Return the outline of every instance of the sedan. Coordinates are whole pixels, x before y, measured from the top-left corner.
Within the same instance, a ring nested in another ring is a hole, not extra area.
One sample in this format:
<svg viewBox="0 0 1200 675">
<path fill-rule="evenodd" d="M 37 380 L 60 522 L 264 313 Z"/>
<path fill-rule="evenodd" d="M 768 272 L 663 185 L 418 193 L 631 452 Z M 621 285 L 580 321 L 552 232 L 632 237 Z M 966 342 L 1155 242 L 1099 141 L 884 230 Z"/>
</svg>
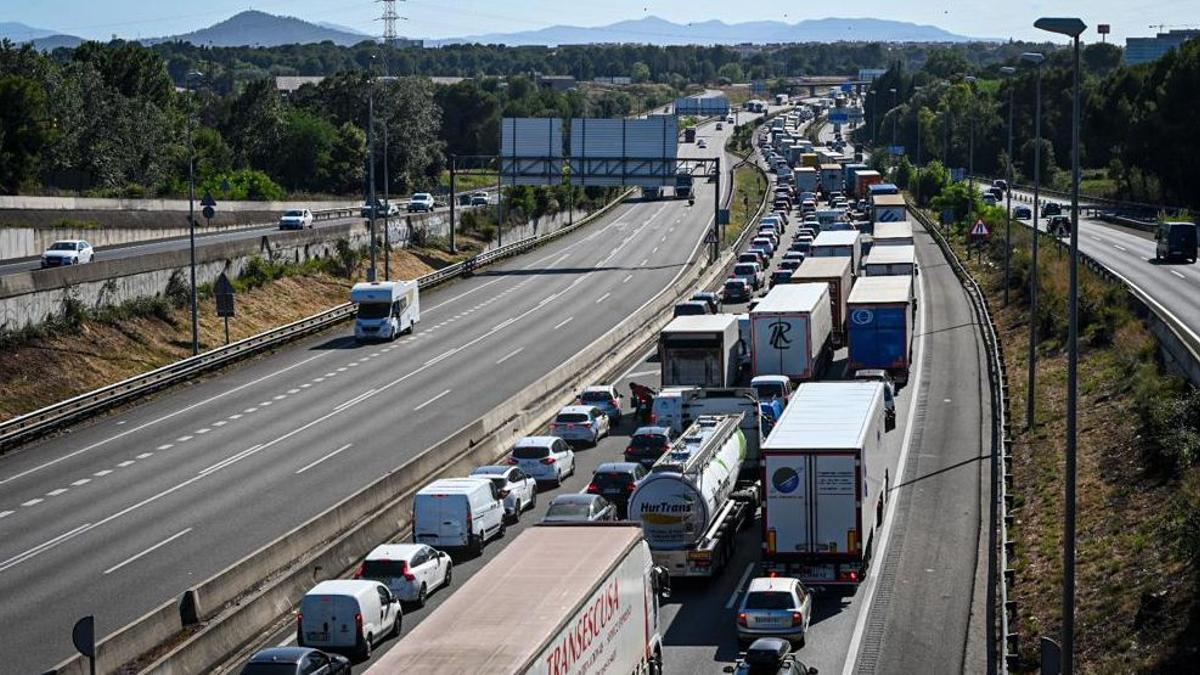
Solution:
<svg viewBox="0 0 1200 675">
<path fill-rule="evenodd" d="M 369 553 L 355 574 L 353 578 L 375 581 L 387 586 L 392 595 L 404 602 L 423 608 L 430 591 L 449 586 L 452 579 L 452 562 L 448 554 L 424 544 L 414 543 L 398 544 L 387 544 L 378 546 Z"/>
<path fill-rule="evenodd" d="M 613 385 L 593 385 L 585 388 L 577 398 L 576 404 L 588 406 L 595 406 L 605 413 L 613 425 L 619 424 L 622 417 L 622 398 Z M 707 314 L 707 305 L 704 310 Z"/>
<path fill-rule="evenodd" d="M 563 494 L 555 497 L 552 501 L 542 522 L 551 523 L 611 521 L 617 519 L 616 507 L 602 496 L 591 494 Z"/>
<path fill-rule="evenodd" d="M 561 409 L 550 426 L 550 433 L 570 443 L 577 443 L 589 446 L 595 446 L 601 439 L 609 434 L 610 426 L 608 416 L 597 407 L 590 405 L 571 405 Z"/>
<path fill-rule="evenodd" d="M 91 262 L 94 257 L 94 249 L 89 243 L 83 240 L 61 240 L 53 243 L 42 255 L 41 268 L 76 265 Z"/>
<path fill-rule="evenodd" d="M 709 304 L 703 301 L 686 301 L 675 304 L 673 311 L 673 317 L 712 314 Z"/>
<path fill-rule="evenodd" d="M 760 577 L 751 580 L 736 617 L 739 644 L 744 645 L 762 637 L 780 637 L 803 647 L 811 618 L 812 594 L 798 579 L 782 577 Z"/>
<path fill-rule="evenodd" d="M 1021 205 L 1013 207 L 1013 217 L 1019 219 L 1032 219 L 1032 210 L 1029 206 Z"/>
<path fill-rule="evenodd" d="M 484 191 L 476 191 L 470 194 L 470 206 L 486 206 L 490 203 L 490 199 L 488 193 Z"/>
<path fill-rule="evenodd" d="M 279 224 L 279 230 L 298 229 L 304 229 L 313 227 L 313 215 L 310 209 L 295 209 L 286 211 L 281 218 Z"/>
<path fill-rule="evenodd" d="M 639 482 L 649 473 L 641 463 L 635 462 L 607 462 L 598 466 L 594 471 L 592 480 L 586 489 L 587 494 L 601 495 L 616 507 L 618 518 L 627 518 L 628 500 Z"/>
<path fill-rule="evenodd" d="M 504 503 L 506 516 L 510 522 L 518 522 L 521 512 L 535 507 L 537 502 L 537 481 L 517 466 L 495 465 L 481 466 L 473 471 L 469 476 L 488 478 L 495 484 Z"/>
<path fill-rule="evenodd" d="M 252 656 L 241 671 L 241 675 L 348 675 L 352 672 L 350 660 L 340 655 L 330 654 L 312 648 L 288 646 L 267 648 L 259 651 Z"/>
<path fill-rule="evenodd" d="M 1041 214 L 1043 216 L 1050 216 L 1061 215 L 1062 211 L 1061 205 L 1055 202 L 1047 202 L 1042 205 Z"/>
</svg>

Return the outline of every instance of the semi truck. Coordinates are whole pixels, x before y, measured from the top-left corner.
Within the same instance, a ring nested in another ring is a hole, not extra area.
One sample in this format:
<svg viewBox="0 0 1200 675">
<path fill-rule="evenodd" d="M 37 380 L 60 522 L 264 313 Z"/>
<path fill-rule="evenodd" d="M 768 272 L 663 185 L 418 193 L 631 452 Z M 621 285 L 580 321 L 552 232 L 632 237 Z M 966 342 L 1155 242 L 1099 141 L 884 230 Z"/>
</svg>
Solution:
<svg viewBox="0 0 1200 675">
<path fill-rule="evenodd" d="M 734 385 L 737 377 L 742 345 L 740 341 L 737 317 L 729 314 L 677 316 L 661 331 L 658 343 L 662 386 L 730 387 Z"/>
<path fill-rule="evenodd" d="M 899 194 L 874 194 L 871 199 L 872 213 L 872 223 L 876 224 L 883 223 L 907 221 L 907 207 L 904 197 Z"/>
<path fill-rule="evenodd" d="M 605 672 L 618 673 L 661 672 L 663 651 L 659 600 L 670 595 L 670 575 L 654 564 L 652 553 L 636 523 L 607 522 L 537 525 L 526 530 L 370 667 L 367 675 L 418 673 L 425 675 L 472 673 L 562 675 Z"/>
<path fill-rule="evenodd" d="M 817 590 L 852 592 L 863 581 L 871 560 L 876 529 L 882 518 L 889 480 L 882 459 L 885 430 L 884 383 L 872 381 L 803 383 L 763 444 L 763 483 L 765 490 L 762 549 L 765 572 L 795 577 Z"/>
<path fill-rule="evenodd" d="M 839 192 L 843 190 L 843 170 L 840 164 L 829 162 L 825 162 L 820 165 L 819 169 L 821 186 L 826 192 Z"/>
<path fill-rule="evenodd" d="M 802 166 L 794 171 L 794 178 L 797 191 L 816 193 L 818 185 L 818 173 L 816 169 L 806 166 Z"/>
<path fill-rule="evenodd" d="M 785 284 L 776 286 L 750 311 L 752 375 L 784 375 L 795 381 L 814 379 L 820 375 L 831 352 L 832 320 L 828 284 Z"/>
<path fill-rule="evenodd" d="M 851 257 L 851 272 L 857 275 L 862 257 L 862 237 L 860 232 L 852 230 L 845 230 L 841 231 L 821 231 L 810 246 L 808 257 Z"/>
<path fill-rule="evenodd" d="M 912 225 L 908 220 L 896 221 L 875 223 L 872 234 L 874 247 L 887 246 L 914 246 Z"/>
<path fill-rule="evenodd" d="M 831 308 L 832 340 L 834 345 L 839 347 L 845 344 L 846 336 L 846 303 L 852 286 L 851 257 L 807 257 L 793 273 L 791 280 L 791 284 L 818 283 L 827 283 Z"/>
<path fill-rule="evenodd" d="M 913 277 L 917 274 L 917 265 L 914 246 L 908 245 L 874 245 L 863 261 L 863 275 L 869 277 L 892 276 L 896 275 Z"/>
<path fill-rule="evenodd" d="M 675 196 L 680 199 L 686 199 L 692 197 L 693 193 L 693 186 L 694 178 L 690 171 L 681 168 L 675 175 Z"/>
<path fill-rule="evenodd" d="M 732 556 L 737 531 L 751 522 L 759 505 L 760 486 L 757 481 L 739 481 L 738 477 L 746 452 L 746 442 L 740 429 L 741 415 L 700 416 L 663 454 L 637 486 L 630 497 L 628 511 L 631 519 L 640 523 L 655 564 L 663 567 L 674 577 L 711 577 L 717 575 Z"/>
<path fill-rule="evenodd" d="M 848 370 L 871 369 L 886 369 L 896 381 L 902 383 L 907 381 L 911 363 L 916 301 L 914 297 L 913 276 L 868 276 L 857 280 L 847 302 L 848 322 Z"/>
<path fill-rule="evenodd" d="M 753 388 L 738 387 L 724 388 L 680 387 L 667 387 L 656 394 L 651 405 L 651 422 L 656 425 L 668 427 L 677 437 L 701 416 L 724 415 L 741 415 L 740 429 L 746 442 L 746 457 L 742 465 L 742 477 L 756 478 L 759 470 L 761 440 L 765 438 L 757 393 Z"/>
</svg>

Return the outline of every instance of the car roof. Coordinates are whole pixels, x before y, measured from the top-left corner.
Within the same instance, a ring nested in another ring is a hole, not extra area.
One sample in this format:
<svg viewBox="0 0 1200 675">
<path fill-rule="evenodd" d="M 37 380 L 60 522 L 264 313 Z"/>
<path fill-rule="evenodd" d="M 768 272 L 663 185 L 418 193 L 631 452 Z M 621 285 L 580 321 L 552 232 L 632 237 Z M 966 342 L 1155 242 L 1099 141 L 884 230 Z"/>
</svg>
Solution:
<svg viewBox="0 0 1200 675">
<path fill-rule="evenodd" d="M 793 578 L 783 577 L 759 577 L 752 579 L 747 589 L 747 593 L 781 591 L 791 591 L 797 580 Z"/>
<path fill-rule="evenodd" d="M 597 407 L 590 405 L 568 405 L 559 410 L 559 414 L 566 413 L 572 413 L 595 414 Z"/>
<path fill-rule="evenodd" d="M 55 240 L 52 244 L 66 243 L 77 244 L 81 243 L 85 243 L 84 240 L 78 239 L 64 239 L 62 240 Z"/>
<path fill-rule="evenodd" d="M 583 493 L 568 493 L 555 496 L 550 504 L 563 503 L 573 503 L 590 504 L 600 497 L 598 495 Z"/>
<path fill-rule="evenodd" d="M 669 434 L 670 428 L 663 426 L 644 426 L 636 429 L 633 435 L 635 436 L 640 435 L 648 435 L 652 434 L 657 435 L 665 435 Z"/>
<path fill-rule="evenodd" d="M 527 447 L 531 446 L 536 447 L 548 446 L 559 440 L 559 437 L 553 436 L 528 436 L 520 439 L 514 443 L 515 447 Z"/>
<path fill-rule="evenodd" d="M 642 465 L 636 462 L 625 462 L 605 462 L 596 467 L 594 473 L 608 472 L 631 473 L 635 472 L 637 468 Z"/>
<path fill-rule="evenodd" d="M 322 581 L 308 591 L 307 595 L 356 595 L 366 589 L 372 589 L 378 586 L 378 582 L 369 580 L 355 579 L 338 579 Z"/>
<path fill-rule="evenodd" d="M 408 560 L 419 551 L 428 547 L 424 544 L 404 543 L 397 544 L 386 544 L 377 546 L 366 556 L 366 560 Z"/>
<path fill-rule="evenodd" d="M 591 385 L 584 387 L 583 392 L 600 392 L 609 393 L 614 390 L 613 385 L 609 384 L 603 384 L 599 385 Z"/>
<path fill-rule="evenodd" d="M 477 468 L 471 472 L 471 476 L 484 475 L 503 475 L 515 468 L 513 466 L 503 465 L 485 465 Z"/>
<path fill-rule="evenodd" d="M 263 649 L 255 653 L 249 660 L 252 663 L 287 663 L 298 664 L 306 655 L 317 650 L 311 648 L 295 646 L 288 646 L 284 647 L 272 647 Z"/>
</svg>

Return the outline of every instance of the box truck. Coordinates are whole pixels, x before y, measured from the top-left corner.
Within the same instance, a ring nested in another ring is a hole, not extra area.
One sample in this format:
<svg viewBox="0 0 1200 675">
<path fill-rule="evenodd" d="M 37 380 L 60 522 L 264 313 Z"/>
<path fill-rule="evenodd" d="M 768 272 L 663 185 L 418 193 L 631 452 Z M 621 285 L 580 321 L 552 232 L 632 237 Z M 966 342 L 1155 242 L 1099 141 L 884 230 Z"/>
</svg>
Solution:
<svg viewBox="0 0 1200 675">
<path fill-rule="evenodd" d="M 907 382 L 911 362 L 916 300 L 913 294 L 913 276 L 879 276 L 861 278 L 856 281 L 847 302 L 848 322 L 848 370 L 852 372 L 861 369 L 887 369 L 897 382 Z"/>
<path fill-rule="evenodd" d="M 846 189 L 845 190 L 848 196 L 853 196 L 857 185 L 857 172 L 869 170 L 867 164 L 851 162 L 846 164 L 843 168 L 843 181 Z"/>
<path fill-rule="evenodd" d="M 882 518 L 889 480 L 881 458 L 885 430 L 884 383 L 869 381 L 803 383 L 763 444 L 763 481 L 765 496 L 762 518 L 763 536 L 762 546 L 764 570 L 798 578 L 815 589 L 853 591 L 865 577 L 873 549 L 875 529 Z"/>
<path fill-rule="evenodd" d="M 802 166 L 794 171 L 794 177 L 796 189 L 801 192 L 816 192 L 818 180 L 818 173 L 816 169 L 808 166 Z"/>
<path fill-rule="evenodd" d="M 910 221 L 904 220 L 893 222 L 881 222 L 875 224 L 872 234 L 874 246 L 891 246 L 895 245 L 914 246 L 913 231 Z"/>
<path fill-rule="evenodd" d="M 899 194 L 875 194 L 871 196 L 872 214 L 872 222 L 876 224 L 883 223 L 907 221 L 907 207 L 904 197 Z"/>
<path fill-rule="evenodd" d="M 827 283 L 831 309 L 831 335 L 833 344 L 840 347 L 845 344 L 846 334 L 846 302 L 852 286 L 851 257 L 807 257 L 793 273 L 791 280 L 791 284 L 820 283 Z"/>
<path fill-rule="evenodd" d="M 742 473 L 744 477 L 755 478 L 758 474 L 761 442 L 764 436 L 758 398 L 755 389 L 740 387 L 727 388 L 669 387 L 663 389 L 655 395 L 651 408 L 651 424 L 667 427 L 678 437 L 701 416 L 722 415 L 741 415 L 740 429 L 746 442 L 746 457 L 743 462 Z"/>
<path fill-rule="evenodd" d="M 906 276 L 911 277 L 917 275 L 917 265 L 914 246 L 890 245 L 892 246 L 874 246 L 864 258 L 863 263 L 863 275 L 869 277 L 892 276 Z"/>
<path fill-rule="evenodd" d="M 856 171 L 856 183 L 853 193 L 856 198 L 865 199 L 870 195 L 869 190 L 870 186 L 882 182 L 882 177 L 878 171 L 869 170 L 863 171 Z"/>
<path fill-rule="evenodd" d="M 756 481 L 743 483 L 738 477 L 745 454 L 745 440 L 740 430 L 740 415 L 701 416 L 674 442 L 651 468 L 649 474 L 639 482 L 630 497 L 628 511 L 630 519 L 640 523 L 655 564 L 663 567 L 674 577 L 712 577 L 718 573 L 732 555 L 737 531 L 751 521 L 759 503 L 759 487 Z"/>
<path fill-rule="evenodd" d="M 815 379 L 820 375 L 831 352 L 832 320 L 828 284 L 788 284 L 775 286 L 750 312 L 751 324 L 751 351 L 752 375 L 784 375 L 795 381 Z"/>
<path fill-rule="evenodd" d="M 862 257 L 862 235 L 857 231 L 849 230 L 847 231 L 821 231 L 810 246 L 808 257 L 851 257 L 851 272 L 857 275 Z"/>
<path fill-rule="evenodd" d="M 683 316 L 674 318 L 660 333 L 658 344 L 661 373 L 661 385 L 665 387 L 674 386 L 726 387 L 735 385 L 741 351 L 744 347 L 740 341 L 736 315 L 727 314 Z"/>
<path fill-rule="evenodd" d="M 420 319 L 419 286 L 417 280 L 405 281 L 382 281 L 357 283 L 352 287 L 350 301 L 357 305 L 354 336 L 358 342 L 378 339 L 393 340 L 401 334 L 412 331 Z"/>
<path fill-rule="evenodd" d="M 669 574 L 653 563 L 652 554 L 636 523 L 607 522 L 539 525 L 527 529 L 366 670 L 368 675 L 410 673 L 456 675 L 463 673 L 571 675 L 604 671 L 614 673 L 661 672 L 663 651 L 659 600 L 670 593 Z"/>
<path fill-rule="evenodd" d="M 843 188 L 842 182 L 843 172 L 841 165 L 836 163 L 827 162 L 820 165 L 819 170 L 821 186 L 827 192 L 840 192 Z"/>
</svg>

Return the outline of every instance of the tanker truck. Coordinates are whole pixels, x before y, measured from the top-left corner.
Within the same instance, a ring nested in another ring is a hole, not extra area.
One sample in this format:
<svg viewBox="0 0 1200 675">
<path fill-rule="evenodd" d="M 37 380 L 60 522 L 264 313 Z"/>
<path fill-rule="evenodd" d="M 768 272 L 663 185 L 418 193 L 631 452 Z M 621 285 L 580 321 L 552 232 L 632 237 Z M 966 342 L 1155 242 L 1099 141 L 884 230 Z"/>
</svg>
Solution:
<svg viewBox="0 0 1200 675">
<path fill-rule="evenodd" d="M 742 414 L 700 416 L 659 458 L 631 495 L 628 510 L 630 519 L 640 522 L 655 563 L 677 577 L 715 577 L 732 556 L 737 530 L 751 523 L 761 499 L 760 480 L 737 480 L 746 456 L 746 439 L 741 430 Z"/>
</svg>

